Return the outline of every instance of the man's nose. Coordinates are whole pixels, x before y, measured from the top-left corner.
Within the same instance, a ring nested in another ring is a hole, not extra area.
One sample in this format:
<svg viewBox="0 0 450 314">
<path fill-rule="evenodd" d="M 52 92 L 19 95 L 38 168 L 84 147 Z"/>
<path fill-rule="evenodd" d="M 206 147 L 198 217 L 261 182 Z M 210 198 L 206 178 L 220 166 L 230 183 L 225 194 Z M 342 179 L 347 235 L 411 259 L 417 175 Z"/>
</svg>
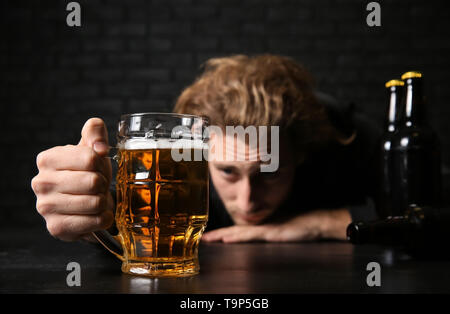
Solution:
<svg viewBox="0 0 450 314">
<path fill-rule="evenodd" d="M 254 195 L 255 191 L 250 178 L 245 177 L 247 178 L 242 179 L 239 186 L 239 189 L 237 201 L 237 205 L 244 213 L 248 214 L 254 211 L 256 206 L 254 198 Z"/>
</svg>

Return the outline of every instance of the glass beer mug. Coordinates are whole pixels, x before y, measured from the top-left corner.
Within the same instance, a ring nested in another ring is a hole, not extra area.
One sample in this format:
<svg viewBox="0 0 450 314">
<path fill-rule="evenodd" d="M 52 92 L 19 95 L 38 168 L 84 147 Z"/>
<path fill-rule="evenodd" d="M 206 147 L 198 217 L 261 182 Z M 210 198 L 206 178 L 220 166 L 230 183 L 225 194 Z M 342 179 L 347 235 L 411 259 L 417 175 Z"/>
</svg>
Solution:
<svg viewBox="0 0 450 314">
<path fill-rule="evenodd" d="M 176 277 L 193 275 L 199 273 L 198 250 L 199 242 L 207 223 L 208 215 L 209 178 L 207 161 L 203 154 L 208 148 L 208 136 L 205 131 L 208 125 L 207 119 L 199 116 L 164 113 L 123 114 L 119 123 L 117 141 L 117 153 L 114 157 L 118 165 L 116 180 L 116 205 L 115 220 L 119 235 L 113 236 L 106 231 L 95 232 L 94 236 L 110 251 L 123 261 L 122 271 L 126 273 L 155 277 L 170 276 Z"/>
</svg>

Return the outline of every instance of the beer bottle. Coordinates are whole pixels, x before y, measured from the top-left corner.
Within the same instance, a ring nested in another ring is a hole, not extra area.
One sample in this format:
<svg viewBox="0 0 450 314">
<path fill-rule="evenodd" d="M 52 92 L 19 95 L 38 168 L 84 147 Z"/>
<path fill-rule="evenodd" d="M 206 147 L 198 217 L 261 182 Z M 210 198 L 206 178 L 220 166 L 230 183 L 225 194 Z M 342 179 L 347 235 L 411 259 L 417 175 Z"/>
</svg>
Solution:
<svg viewBox="0 0 450 314">
<path fill-rule="evenodd" d="M 427 107 L 423 95 L 422 73 L 413 71 L 402 74 L 402 79 L 405 83 L 405 95 L 402 107 L 402 117 L 398 131 L 394 133 L 391 143 L 392 162 L 391 169 L 392 216 L 403 215 L 410 205 L 439 207 L 441 195 L 441 172 L 439 139 L 428 123 L 427 118 Z"/>
<path fill-rule="evenodd" d="M 401 102 L 403 94 L 403 90 L 404 82 L 400 80 L 395 79 L 387 82 L 385 85 L 388 91 L 389 104 L 387 106 L 385 122 L 383 135 L 381 137 L 379 146 L 380 158 L 379 163 L 380 167 L 379 171 L 380 175 L 378 203 L 377 209 L 380 217 L 385 218 L 396 214 L 393 204 L 393 197 L 392 180 L 391 176 L 393 172 L 392 154 L 391 149 L 393 136 L 400 126 L 401 118 Z"/>
<path fill-rule="evenodd" d="M 393 247 L 402 248 L 412 255 L 421 256 L 450 256 L 450 250 L 448 250 L 448 243 L 450 240 L 450 208 L 438 208 L 411 206 L 403 216 L 389 217 L 383 220 L 368 222 L 355 222 L 350 224 L 347 229 L 347 237 L 350 242 L 354 244 L 376 244 L 385 245 Z"/>
</svg>

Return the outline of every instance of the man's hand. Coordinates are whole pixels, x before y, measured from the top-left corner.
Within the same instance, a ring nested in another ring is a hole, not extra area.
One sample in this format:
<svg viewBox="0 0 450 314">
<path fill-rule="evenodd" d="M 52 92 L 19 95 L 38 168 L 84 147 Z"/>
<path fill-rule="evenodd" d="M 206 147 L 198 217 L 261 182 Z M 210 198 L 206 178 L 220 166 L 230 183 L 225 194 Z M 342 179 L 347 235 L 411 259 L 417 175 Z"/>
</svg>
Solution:
<svg viewBox="0 0 450 314">
<path fill-rule="evenodd" d="M 342 240 L 346 240 L 346 229 L 351 220 L 350 214 L 347 209 L 337 209 L 333 210 L 318 210 L 296 216 L 284 222 L 275 224 L 249 225 L 238 225 L 222 228 L 207 232 L 203 235 L 202 240 L 208 242 L 221 241 L 225 243 L 248 242 L 254 241 L 277 242 L 297 242 L 318 240 L 324 238 Z"/>
<path fill-rule="evenodd" d="M 37 165 L 39 172 L 31 182 L 32 188 L 37 198 L 36 209 L 46 219 L 47 228 L 51 235 L 65 241 L 71 241 L 88 236 L 91 232 L 109 227 L 113 222 L 113 211 L 114 203 L 109 188 L 112 176 L 110 159 L 104 158 L 108 152 L 108 140 L 107 131 L 103 121 L 97 118 L 87 120 L 82 130 L 82 136 L 78 145 L 69 145 L 55 147 L 40 153 L 37 157 Z"/>
<path fill-rule="evenodd" d="M 271 232 L 276 233 L 276 226 L 262 225 L 236 225 L 231 227 L 221 228 L 207 232 L 202 236 L 202 241 L 210 242 L 221 241 L 225 243 L 245 242 L 258 241 L 270 241 L 270 236 L 267 235 Z"/>
</svg>

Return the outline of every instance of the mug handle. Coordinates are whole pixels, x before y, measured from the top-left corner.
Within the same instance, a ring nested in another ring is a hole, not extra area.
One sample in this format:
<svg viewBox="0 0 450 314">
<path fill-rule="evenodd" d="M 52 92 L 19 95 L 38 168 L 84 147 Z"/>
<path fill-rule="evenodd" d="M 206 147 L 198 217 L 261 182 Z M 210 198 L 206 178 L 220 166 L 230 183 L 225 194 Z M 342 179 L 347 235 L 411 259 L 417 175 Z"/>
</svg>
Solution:
<svg viewBox="0 0 450 314">
<path fill-rule="evenodd" d="M 114 236 L 110 234 L 107 230 L 100 230 L 91 233 L 107 250 L 113 254 L 122 261 L 125 260 L 123 248 L 120 239 L 118 235 Z M 117 147 L 110 147 L 108 155 L 106 158 L 114 160 L 116 162 L 118 162 L 118 151 Z"/>
<path fill-rule="evenodd" d="M 126 260 L 125 259 L 122 245 L 119 236 L 112 236 L 108 231 L 104 230 L 100 230 L 98 231 L 92 232 L 93 236 L 110 252 L 113 254 L 122 261 Z"/>
</svg>

